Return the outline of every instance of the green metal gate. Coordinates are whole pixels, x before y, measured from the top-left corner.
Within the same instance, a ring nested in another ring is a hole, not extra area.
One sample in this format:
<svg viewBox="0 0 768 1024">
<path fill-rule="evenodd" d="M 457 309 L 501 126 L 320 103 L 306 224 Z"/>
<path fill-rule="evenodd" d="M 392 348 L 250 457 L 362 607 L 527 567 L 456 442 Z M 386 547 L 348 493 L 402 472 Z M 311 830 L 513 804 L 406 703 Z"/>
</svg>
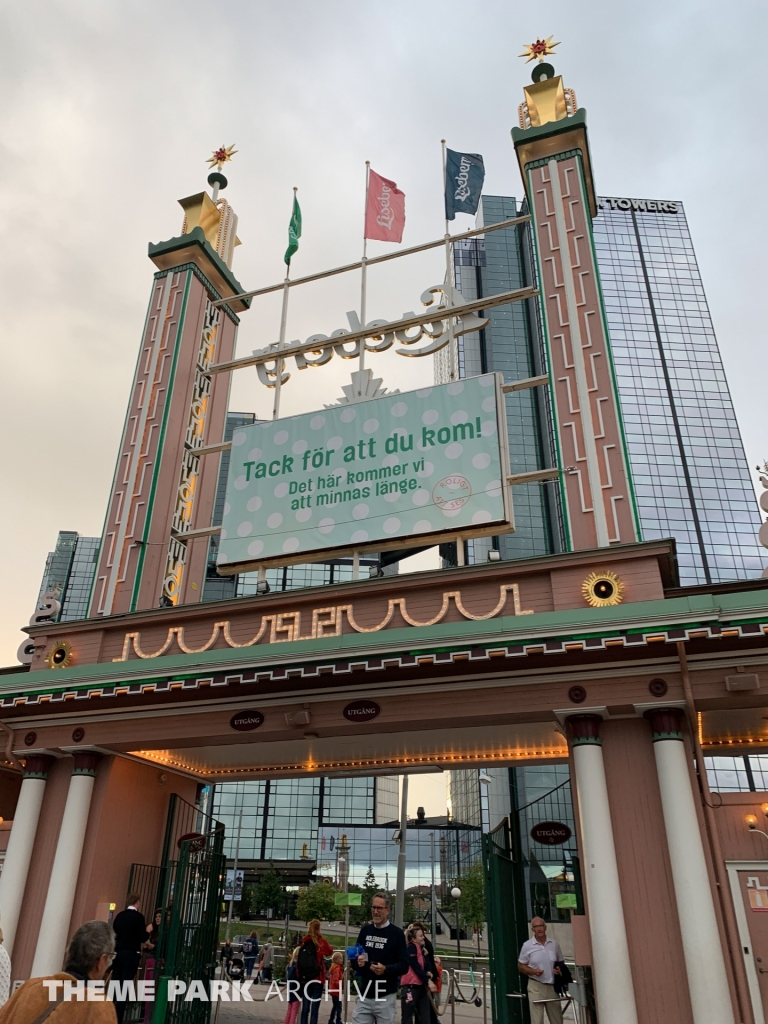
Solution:
<svg viewBox="0 0 768 1024">
<path fill-rule="evenodd" d="M 518 952 L 528 936 L 528 926 L 521 847 L 517 814 L 505 819 L 496 829 L 483 835 L 482 842 L 486 891 L 488 938 L 491 979 L 492 1012 L 494 1024 L 529 1024 L 530 1016 L 524 980 L 517 967 Z"/>
<path fill-rule="evenodd" d="M 225 880 L 224 825 L 173 793 L 170 801 L 162 859 L 160 866 L 133 865 L 129 887 L 148 891 L 143 897 L 149 916 L 152 905 L 161 912 L 161 918 L 157 945 L 155 974 L 156 990 L 152 1024 L 207 1024 L 210 1016 L 210 1003 L 201 999 L 185 1001 L 182 995 L 168 1004 L 168 983 L 172 978 L 186 982 L 201 981 L 205 995 L 210 995 L 210 982 L 214 976 L 218 943 L 218 927 Z M 129 1012 L 126 1023 L 143 1018 L 143 1007 L 137 1003 Z"/>
<path fill-rule="evenodd" d="M 172 1004 L 167 1001 L 168 982 L 172 979 L 184 981 L 188 987 L 193 980 L 201 981 L 206 995 L 210 995 L 210 982 L 215 974 L 219 918 L 225 878 L 225 858 L 223 850 L 224 826 L 216 822 L 217 827 L 206 834 L 204 839 L 191 839 L 180 842 L 180 853 L 177 861 L 168 862 L 163 903 L 166 908 L 165 920 L 161 925 L 159 939 L 162 961 L 161 973 L 158 978 L 153 1024 L 206 1024 L 210 1016 L 210 1003 L 198 998 L 188 1002 L 179 996 Z"/>
</svg>

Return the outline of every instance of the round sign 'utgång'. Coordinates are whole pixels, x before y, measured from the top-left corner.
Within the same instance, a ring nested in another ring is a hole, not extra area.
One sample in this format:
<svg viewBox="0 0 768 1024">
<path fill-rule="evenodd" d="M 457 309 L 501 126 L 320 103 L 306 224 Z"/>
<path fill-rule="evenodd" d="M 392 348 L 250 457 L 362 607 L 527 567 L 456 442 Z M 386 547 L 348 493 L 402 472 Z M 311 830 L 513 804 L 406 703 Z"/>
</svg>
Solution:
<svg viewBox="0 0 768 1024">
<path fill-rule="evenodd" d="M 233 715 L 230 721 L 230 726 L 237 731 L 250 731 L 259 727 L 264 721 L 264 716 L 260 711 L 254 710 L 242 710 Z"/>
<path fill-rule="evenodd" d="M 530 837 L 536 842 L 542 845 L 559 845 L 566 842 L 571 838 L 572 832 L 568 826 L 562 823 L 550 821 L 536 823 L 530 830 Z"/>
<path fill-rule="evenodd" d="M 373 700 L 361 699 L 352 702 L 346 705 L 343 710 L 344 717 L 353 722 L 367 722 L 377 717 L 380 713 L 381 709 L 379 704 Z"/>
</svg>

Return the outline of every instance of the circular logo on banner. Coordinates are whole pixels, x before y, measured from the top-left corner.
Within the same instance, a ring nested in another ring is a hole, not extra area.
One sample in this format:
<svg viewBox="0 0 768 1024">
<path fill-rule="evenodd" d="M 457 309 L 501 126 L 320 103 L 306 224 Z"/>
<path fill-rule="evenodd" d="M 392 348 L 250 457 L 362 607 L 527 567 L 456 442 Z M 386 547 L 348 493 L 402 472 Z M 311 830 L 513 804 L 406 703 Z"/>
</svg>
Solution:
<svg viewBox="0 0 768 1024">
<path fill-rule="evenodd" d="M 198 852 L 204 849 L 206 845 L 206 838 L 203 834 L 194 832 L 183 835 L 177 841 L 178 848 L 181 849 L 182 843 L 187 842 L 189 845 L 190 852 Z"/>
<path fill-rule="evenodd" d="M 379 704 L 373 700 L 361 699 L 352 702 L 345 706 L 343 710 L 344 717 L 353 722 L 367 722 L 377 717 L 380 713 L 381 709 Z"/>
<path fill-rule="evenodd" d="M 230 726 L 237 731 L 249 731 L 254 730 L 263 724 L 264 720 L 264 716 L 260 711 L 254 710 L 239 711 L 231 717 Z"/>
<path fill-rule="evenodd" d="M 432 498 L 435 505 L 444 511 L 455 511 L 464 506 L 472 496 L 472 489 L 469 481 L 462 474 L 453 474 L 442 479 L 435 485 L 432 491 Z"/>
<path fill-rule="evenodd" d="M 563 823 L 549 821 L 538 823 L 531 828 L 530 833 L 531 838 L 536 842 L 542 845 L 559 845 L 568 841 L 572 835 L 571 829 Z"/>
</svg>

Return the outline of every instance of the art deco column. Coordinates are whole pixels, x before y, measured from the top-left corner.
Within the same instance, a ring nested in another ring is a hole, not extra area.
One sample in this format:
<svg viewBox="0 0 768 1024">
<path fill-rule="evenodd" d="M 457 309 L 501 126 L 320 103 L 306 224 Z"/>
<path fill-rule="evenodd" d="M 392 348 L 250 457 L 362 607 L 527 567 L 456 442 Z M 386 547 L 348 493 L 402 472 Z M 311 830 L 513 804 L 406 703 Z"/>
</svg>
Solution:
<svg viewBox="0 0 768 1024">
<path fill-rule="evenodd" d="M 8 953 L 12 953 L 19 918 L 49 769 L 54 757 L 47 755 L 28 755 L 25 760 L 25 767 L 0 881 L 0 922 L 2 926 L 4 945 Z"/>
<path fill-rule="evenodd" d="M 734 1018 L 720 937 L 683 738 L 683 712 L 677 708 L 662 708 L 645 713 L 651 725 L 662 805 L 694 1022 L 698 1024 L 732 1024 Z"/>
<path fill-rule="evenodd" d="M 606 781 L 601 740 L 599 732 L 602 719 L 597 715 L 568 716 L 566 725 L 573 752 L 581 832 L 581 862 L 588 903 L 593 962 L 598 1011 L 602 1021 L 637 1024 L 637 1014 Z"/>
<path fill-rule="evenodd" d="M 51 874 L 31 976 L 36 977 L 49 975 L 61 970 L 64 957 L 95 777 L 96 766 L 101 755 L 88 751 L 74 754 L 74 765 Z"/>
</svg>

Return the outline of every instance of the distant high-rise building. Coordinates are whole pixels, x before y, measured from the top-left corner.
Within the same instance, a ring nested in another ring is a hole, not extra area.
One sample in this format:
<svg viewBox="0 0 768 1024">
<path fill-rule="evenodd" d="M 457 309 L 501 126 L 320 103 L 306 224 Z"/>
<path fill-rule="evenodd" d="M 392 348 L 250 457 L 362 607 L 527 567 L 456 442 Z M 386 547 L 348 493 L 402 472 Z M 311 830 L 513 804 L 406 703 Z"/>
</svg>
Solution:
<svg viewBox="0 0 768 1024">
<path fill-rule="evenodd" d="M 61 610 L 57 620 L 62 621 L 81 619 L 86 617 L 100 541 L 99 537 L 84 537 L 73 531 L 60 531 L 54 551 L 48 554 L 39 594 L 38 603 L 46 593 L 57 592 Z"/>
<path fill-rule="evenodd" d="M 593 231 L 627 447 L 643 539 L 676 538 L 681 582 L 685 585 L 760 576 L 765 561 L 757 537 L 761 519 L 682 203 L 602 198 Z M 547 372 L 541 344 L 538 300 L 488 310 L 489 324 L 483 331 L 459 338 L 459 366 L 461 376 L 500 370 L 508 382 Z M 529 225 L 522 224 L 454 244 L 455 284 L 469 300 L 535 283 Z M 496 540 L 504 559 L 552 553 L 564 547 L 558 482 L 514 487 L 516 532 Z M 506 395 L 510 460 L 513 474 L 553 467 L 556 461 L 547 388 L 536 388 Z M 489 225 L 525 213 L 511 197 L 483 196 L 478 213 L 477 226 Z M 468 542 L 470 561 L 484 560 L 490 539 Z M 447 354 L 444 349 L 435 356 L 436 381 L 447 380 Z"/>
<path fill-rule="evenodd" d="M 697 584 L 760 576 L 765 554 L 757 540 L 761 519 L 682 203 L 608 198 L 600 201 L 601 208 L 593 226 L 628 448 L 643 535 L 646 540 L 675 536 L 682 583 Z"/>
<path fill-rule="evenodd" d="M 538 308 L 534 299 L 503 306 L 494 307 L 483 314 L 491 320 L 486 329 L 459 337 L 459 372 L 462 377 L 493 371 L 502 371 L 507 382 L 542 374 L 545 368 L 538 324 Z M 514 226 L 454 244 L 455 285 L 468 300 L 521 288 L 534 283 L 528 231 Z M 514 487 L 515 532 L 498 538 L 497 542 L 504 559 L 531 557 L 555 552 L 562 549 L 559 521 L 559 484 L 537 483 Z M 523 473 L 557 465 L 549 427 L 548 398 L 545 388 L 510 393 L 505 397 L 511 472 Z M 510 197 L 482 196 L 477 216 L 478 228 L 518 216 L 516 200 Z M 449 381 L 449 354 L 446 347 L 435 355 L 436 382 L 443 383 Z M 484 560 L 492 539 L 484 538 L 468 542 L 471 562 Z"/>
</svg>

